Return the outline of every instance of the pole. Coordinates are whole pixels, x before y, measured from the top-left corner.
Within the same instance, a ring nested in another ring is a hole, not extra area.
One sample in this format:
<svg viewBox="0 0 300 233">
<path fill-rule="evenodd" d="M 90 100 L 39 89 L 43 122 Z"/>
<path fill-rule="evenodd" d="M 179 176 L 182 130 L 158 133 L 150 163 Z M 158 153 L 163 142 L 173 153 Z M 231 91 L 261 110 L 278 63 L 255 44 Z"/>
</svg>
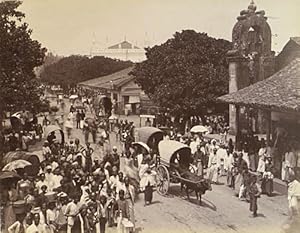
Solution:
<svg viewBox="0 0 300 233">
<path fill-rule="evenodd" d="M 236 105 L 235 108 L 236 111 L 235 112 L 236 117 L 235 118 L 235 127 L 236 131 L 235 146 L 236 150 L 240 150 L 240 126 L 239 122 L 240 114 L 239 115 L 240 111 L 240 106 Z"/>
<path fill-rule="evenodd" d="M 267 145 L 270 145 L 271 135 L 271 111 L 267 110 L 265 111 L 266 123 L 266 137 Z"/>
</svg>

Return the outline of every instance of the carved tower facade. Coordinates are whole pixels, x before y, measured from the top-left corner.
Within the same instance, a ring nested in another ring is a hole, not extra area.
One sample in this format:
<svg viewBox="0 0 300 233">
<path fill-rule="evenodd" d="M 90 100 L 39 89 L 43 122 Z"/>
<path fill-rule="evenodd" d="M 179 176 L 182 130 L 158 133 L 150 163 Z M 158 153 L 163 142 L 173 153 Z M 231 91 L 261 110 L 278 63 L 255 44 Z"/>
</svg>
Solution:
<svg viewBox="0 0 300 233">
<path fill-rule="evenodd" d="M 274 73 L 275 53 L 271 49 L 271 42 L 272 38 L 271 29 L 267 21 L 267 17 L 265 17 L 265 11 L 257 11 L 256 6 L 252 0 L 247 10 L 242 10 L 237 18 L 237 21 L 233 28 L 232 35 L 233 49 L 228 52 L 229 70 L 229 93 L 235 92 L 250 85 L 267 78 Z M 250 125 L 255 132 L 263 132 L 263 114 L 259 111 L 252 111 L 243 107 L 241 112 L 237 112 L 235 106 L 230 105 L 229 110 L 230 127 L 232 135 L 237 133 L 236 124 L 236 119 L 238 118 L 241 124 L 241 128 L 249 128 L 249 118 L 254 123 Z"/>
</svg>

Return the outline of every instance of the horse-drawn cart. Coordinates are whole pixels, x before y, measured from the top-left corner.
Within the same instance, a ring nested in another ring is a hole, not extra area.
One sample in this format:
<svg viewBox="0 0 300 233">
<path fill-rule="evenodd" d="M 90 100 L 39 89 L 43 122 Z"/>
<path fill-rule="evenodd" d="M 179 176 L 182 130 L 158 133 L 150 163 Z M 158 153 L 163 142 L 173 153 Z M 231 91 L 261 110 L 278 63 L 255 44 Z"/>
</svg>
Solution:
<svg viewBox="0 0 300 233">
<path fill-rule="evenodd" d="M 195 191 L 198 200 L 198 196 L 200 193 L 200 202 L 201 200 L 201 195 L 205 193 L 206 190 L 211 190 L 210 182 L 202 177 L 196 175 L 194 167 L 192 165 L 193 159 L 191 153 L 191 149 L 186 145 L 177 141 L 171 140 L 163 140 L 158 144 L 159 152 L 159 160 L 156 168 L 157 176 L 157 192 L 162 195 L 166 195 L 168 192 L 171 183 L 181 183 L 181 187 L 185 189 L 189 199 L 189 190 Z"/>
</svg>

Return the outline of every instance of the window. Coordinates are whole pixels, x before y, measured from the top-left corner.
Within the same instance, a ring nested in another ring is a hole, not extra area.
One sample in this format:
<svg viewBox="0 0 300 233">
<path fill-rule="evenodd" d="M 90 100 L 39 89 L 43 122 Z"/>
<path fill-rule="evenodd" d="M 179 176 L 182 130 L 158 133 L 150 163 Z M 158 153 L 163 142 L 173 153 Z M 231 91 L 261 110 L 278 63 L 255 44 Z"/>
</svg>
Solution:
<svg viewBox="0 0 300 233">
<path fill-rule="evenodd" d="M 128 104 L 129 102 L 129 96 L 123 96 L 124 102 L 124 104 Z"/>
<path fill-rule="evenodd" d="M 118 101 L 118 96 L 115 92 L 113 95 L 113 99 L 116 101 Z"/>
</svg>

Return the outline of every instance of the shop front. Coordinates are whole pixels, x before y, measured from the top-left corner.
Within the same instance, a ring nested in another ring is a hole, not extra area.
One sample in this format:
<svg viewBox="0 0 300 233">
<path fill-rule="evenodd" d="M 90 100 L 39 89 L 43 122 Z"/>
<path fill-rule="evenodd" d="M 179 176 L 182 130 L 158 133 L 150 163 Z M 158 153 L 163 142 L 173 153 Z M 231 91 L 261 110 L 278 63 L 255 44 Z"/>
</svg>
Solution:
<svg viewBox="0 0 300 233">
<path fill-rule="evenodd" d="M 297 170 L 297 168 L 300 168 L 300 113 L 288 112 L 271 112 L 272 127 L 272 140 L 274 165 L 277 172 L 276 177 L 286 181 L 289 179 L 289 174 L 288 174 L 290 170 Z"/>
<path fill-rule="evenodd" d="M 218 100 L 224 103 L 230 104 L 233 108 L 232 112 L 236 115 L 234 125 L 236 129 L 235 131 L 236 141 L 236 147 L 237 149 L 244 128 L 243 119 L 249 113 L 248 119 L 255 118 L 261 123 L 264 129 L 263 132 L 271 155 L 273 160 L 274 170 L 275 177 L 288 182 L 292 173 L 297 173 L 300 168 L 300 77 L 300 59 L 296 59 L 288 65 L 270 77 L 266 79 L 232 93 L 219 97 Z M 255 132 L 256 122 L 252 121 L 249 128 L 252 128 Z"/>
</svg>

